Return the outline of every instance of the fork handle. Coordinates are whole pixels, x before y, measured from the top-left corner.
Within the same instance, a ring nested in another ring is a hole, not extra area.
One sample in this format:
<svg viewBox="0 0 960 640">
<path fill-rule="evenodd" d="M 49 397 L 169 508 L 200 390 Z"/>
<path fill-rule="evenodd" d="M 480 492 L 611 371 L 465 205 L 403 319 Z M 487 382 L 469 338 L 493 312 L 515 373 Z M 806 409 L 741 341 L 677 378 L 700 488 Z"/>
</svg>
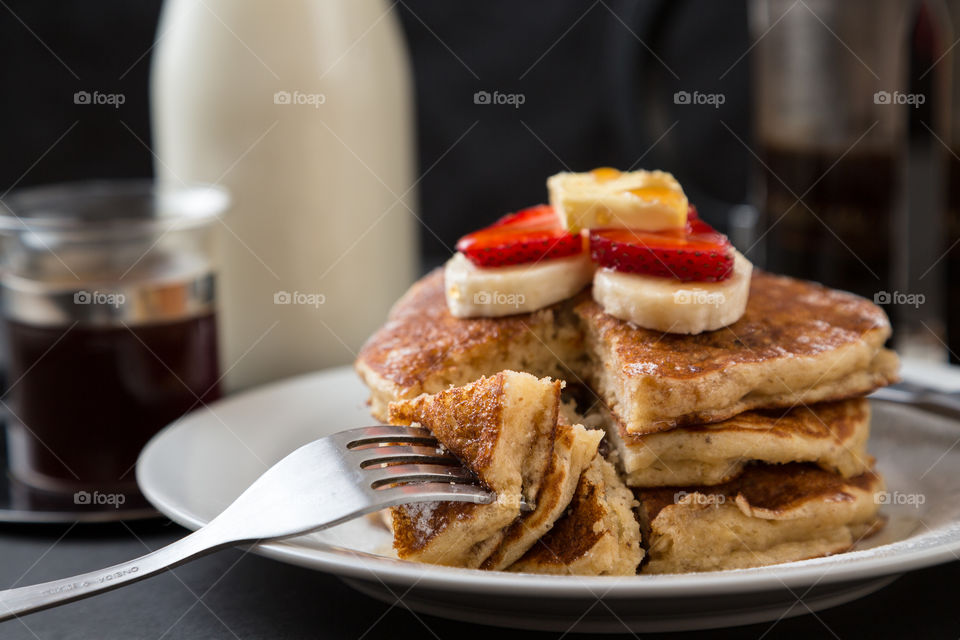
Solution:
<svg viewBox="0 0 960 640">
<path fill-rule="evenodd" d="M 895 387 L 885 387 L 877 390 L 869 397 L 884 401 L 911 406 L 939 415 L 956 419 L 960 419 L 960 396 L 956 393 L 951 393 L 928 390 L 916 391 L 899 389 Z"/>
<path fill-rule="evenodd" d="M 0 621 L 78 600 L 144 579 L 193 559 L 239 542 L 220 535 L 210 525 L 153 552 L 133 560 L 102 569 L 59 580 L 0 591 Z"/>
</svg>

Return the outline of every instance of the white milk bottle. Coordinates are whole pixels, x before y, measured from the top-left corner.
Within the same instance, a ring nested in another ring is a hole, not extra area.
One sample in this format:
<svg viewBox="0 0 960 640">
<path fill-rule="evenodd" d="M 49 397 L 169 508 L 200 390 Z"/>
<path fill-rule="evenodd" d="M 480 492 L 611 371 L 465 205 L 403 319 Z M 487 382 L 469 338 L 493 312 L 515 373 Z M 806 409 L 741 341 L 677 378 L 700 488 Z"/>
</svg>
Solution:
<svg viewBox="0 0 960 640">
<path fill-rule="evenodd" d="M 390 306 L 412 281 L 416 268 L 411 87 L 408 61 L 395 9 L 382 0 L 202 0 L 168 0 L 163 10 L 153 62 L 151 92 L 156 170 L 161 181 L 218 183 L 230 189 L 233 204 L 218 230 L 221 363 L 229 390 L 350 361 L 365 338 L 383 322 Z"/>
</svg>

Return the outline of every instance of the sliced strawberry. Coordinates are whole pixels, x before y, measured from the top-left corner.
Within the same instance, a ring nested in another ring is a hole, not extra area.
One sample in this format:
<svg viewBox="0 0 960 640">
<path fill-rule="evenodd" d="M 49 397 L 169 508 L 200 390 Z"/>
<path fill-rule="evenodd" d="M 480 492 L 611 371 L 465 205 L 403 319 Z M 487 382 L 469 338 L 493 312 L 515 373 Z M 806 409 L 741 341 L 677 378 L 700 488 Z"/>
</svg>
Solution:
<svg viewBox="0 0 960 640">
<path fill-rule="evenodd" d="M 583 240 L 580 235 L 571 233 L 562 226 L 553 208 L 549 205 L 538 205 L 505 216 L 488 227 L 469 234 L 460 239 L 455 247 L 474 264 L 481 267 L 494 267 L 536 262 L 541 260 L 571 256 L 584 251 Z"/>
<path fill-rule="evenodd" d="M 590 231 L 590 246 L 592 258 L 599 265 L 623 272 L 650 275 L 686 281 L 718 281 L 726 279 L 732 274 L 734 262 L 734 250 L 726 236 L 718 232 L 697 217 L 693 209 L 693 217 L 688 217 L 686 229 L 667 230 L 655 232 L 637 231 L 625 229 L 600 229 Z"/>
</svg>

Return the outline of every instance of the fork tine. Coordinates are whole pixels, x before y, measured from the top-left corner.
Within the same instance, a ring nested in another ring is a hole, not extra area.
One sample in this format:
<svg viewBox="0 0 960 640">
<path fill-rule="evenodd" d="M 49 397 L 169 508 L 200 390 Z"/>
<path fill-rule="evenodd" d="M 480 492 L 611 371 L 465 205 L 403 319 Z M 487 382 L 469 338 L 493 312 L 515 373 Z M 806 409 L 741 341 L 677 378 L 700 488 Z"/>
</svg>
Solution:
<svg viewBox="0 0 960 640">
<path fill-rule="evenodd" d="M 464 468 L 444 465 L 426 464 L 399 464 L 374 468 L 368 467 L 366 477 L 370 479 L 372 488 L 377 488 L 388 485 L 410 482 L 440 482 L 476 484 L 476 479 L 471 472 Z"/>
<path fill-rule="evenodd" d="M 413 483 L 375 490 L 378 500 L 384 507 L 410 503 L 442 501 L 469 502 L 479 504 L 491 504 L 496 498 L 495 494 L 476 485 L 466 484 L 432 483 Z"/>
<path fill-rule="evenodd" d="M 345 456 L 362 468 L 380 464 L 415 463 L 449 465 L 458 467 L 462 464 L 454 457 L 445 451 L 435 446 L 401 445 L 381 446 L 360 449 L 345 450 Z"/>
<path fill-rule="evenodd" d="M 431 445 L 437 442 L 435 437 L 426 429 L 422 427 L 386 425 L 377 426 L 354 429 L 339 433 L 335 436 L 345 448 L 350 449 L 366 445 L 386 443 L 406 443 Z"/>
</svg>

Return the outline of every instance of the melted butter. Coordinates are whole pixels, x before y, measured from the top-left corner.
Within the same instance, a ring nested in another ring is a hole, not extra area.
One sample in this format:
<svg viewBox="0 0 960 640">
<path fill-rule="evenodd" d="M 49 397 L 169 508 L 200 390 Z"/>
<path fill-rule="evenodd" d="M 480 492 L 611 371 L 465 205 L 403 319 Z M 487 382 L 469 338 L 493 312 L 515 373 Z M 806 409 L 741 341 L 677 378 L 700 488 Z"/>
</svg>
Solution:
<svg viewBox="0 0 960 640">
<path fill-rule="evenodd" d="M 667 187 L 655 186 L 647 186 L 627 190 L 627 192 L 647 201 L 656 201 L 671 207 L 678 208 L 683 207 L 682 194 L 677 191 Z"/>
<path fill-rule="evenodd" d="M 622 175 L 620 171 L 614 168 L 608 167 L 601 167 L 594 169 L 590 172 L 591 174 L 597 182 L 607 182 L 616 179 Z"/>
</svg>

